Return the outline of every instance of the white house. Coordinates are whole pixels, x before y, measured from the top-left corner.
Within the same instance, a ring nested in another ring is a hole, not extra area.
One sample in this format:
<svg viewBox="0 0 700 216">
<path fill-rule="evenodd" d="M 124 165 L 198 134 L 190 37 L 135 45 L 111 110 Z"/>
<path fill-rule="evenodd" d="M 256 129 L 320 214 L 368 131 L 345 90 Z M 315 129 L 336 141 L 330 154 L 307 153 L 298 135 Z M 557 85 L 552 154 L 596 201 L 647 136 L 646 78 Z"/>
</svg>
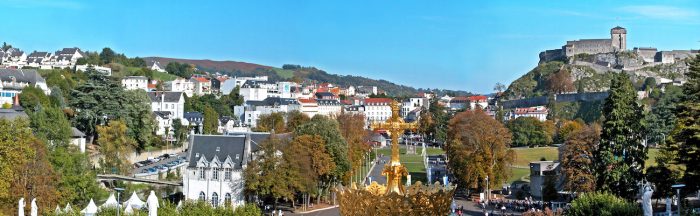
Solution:
<svg viewBox="0 0 700 216">
<path fill-rule="evenodd" d="M 402 103 L 401 112 L 401 116 L 406 117 L 412 111 L 425 106 L 427 100 L 424 98 L 413 97 L 405 100 Z"/>
<path fill-rule="evenodd" d="M 152 60 L 148 62 L 147 63 L 147 67 L 152 70 L 160 72 L 166 72 L 165 67 L 161 65 L 158 61 L 154 61 Z"/>
<path fill-rule="evenodd" d="M 300 106 L 299 102 L 295 99 L 291 98 L 283 98 L 269 97 L 262 101 L 245 101 L 245 109 L 243 117 L 243 122 L 247 125 L 251 127 L 256 127 L 259 116 L 265 114 L 269 114 L 277 112 L 281 112 L 286 113 L 295 110 L 300 110 Z"/>
<path fill-rule="evenodd" d="M 198 76 L 194 76 L 190 78 L 190 82 L 194 83 L 194 88 L 193 93 L 196 95 L 202 95 L 209 94 L 213 91 L 212 90 L 211 80 L 205 77 Z"/>
<path fill-rule="evenodd" d="M 257 101 L 261 101 L 269 97 L 269 93 L 276 88 L 276 84 L 271 82 L 263 81 L 251 80 L 247 80 L 241 85 L 240 90 L 240 94 L 246 101 L 250 100 Z"/>
<path fill-rule="evenodd" d="M 478 109 L 476 108 L 486 109 L 488 105 L 488 99 L 487 97 L 482 95 L 477 95 L 479 96 L 472 96 L 468 97 L 469 105 L 470 109 L 473 110 Z"/>
<path fill-rule="evenodd" d="M 38 71 L 31 69 L 0 69 L 0 105 L 8 103 L 13 105 L 15 98 L 15 96 L 20 94 L 23 89 L 28 86 L 32 86 L 43 90 L 46 95 L 49 95 L 51 92 L 46 83 L 45 79 L 39 75 Z"/>
<path fill-rule="evenodd" d="M 148 91 L 148 78 L 144 76 L 128 76 L 123 78 L 122 77 L 121 83 L 123 87 L 127 90 L 132 90 L 141 89 L 145 91 Z"/>
<path fill-rule="evenodd" d="M 16 48 L 10 48 L 5 51 L 4 52 L 4 56 L 2 64 L 5 65 L 10 68 L 20 69 L 23 67 L 27 65 L 27 57 L 26 53 Z"/>
<path fill-rule="evenodd" d="M 152 111 L 168 111 L 172 113 L 172 119 L 182 119 L 184 114 L 184 103 L 185 101 L 183 92 L 168 92 L 155 91 L 151 92 L 146 92 L 151 100 L 151 105 Z"/>
<path fill-rule="evenodd" d="M 88 70 L 88 68 L 92 67 L 94 70 L 103 74 L 106 76 L 111 76 L 112 74 L 112 69 L 108 67 L 104 67 L 95 65 L 86 64 L 84 65 L 77 65 L 76 67 L 76 71 L 82 71 L 84 72 Z"/>
<path fill-rule="evenodd" d="M 51 67 L 49 63 L 52 56 L 50 52 L 40 52 L 34 51 L 28 56 L 27 57 L 27 65 L 25 66 L 43 69 L 51 69 Z"/>
<path fill-rule="evenodd" d="M 315 99 L 314 99 L 300 98 L 302 99 L 298 99 L 300 106 L 300 111 L 310 117 L 312 117 L 319 113 L 319 106 Z"/>
<path fill-rule="evenodd" d="M 539 120 L 540 121 L 546 121 L 548 113 L 548 109 L 544 106 L 537 106 L 535 107 L 521 108 L 517 108 L 509 113 L 508 117 L 511 119 L 515 119 L 519 117 L 533 117 Z"/>
<path fill-rule="evenodd" d="M 391 106 L 390 106 L 393 100 L 389 98 L 367 98 L 364 100 L 365 112 L 368 124 L 374 121 L 385 121 L 391 117 L 392 113 Z"/>
<path fill-rule="evenodd" d="M 342 111 L 342 105 L 338 100 L 328 99 L 319 99 L 316 101 L 318 105 L 318 114 L 328 116 L 332 116 L 340 114 Z"/>
<path fill-rule="evenodd" d="M 261 143 L 271 135 L 268 133 L 245 133 L 241 134 L 223 136 L 219 135 L 193 135 L 191 139 L 187 158 L 189 162 L 183 175 L 183 194 L 186 200 L 196 200 L 209 202 L 215 207 L 227 205 L 234 206 L 239 206 L 244 204 L 244 180 L 242 177 L 243 170 L 249 161 L 254 160 L 254 152 L 257 152 Z"/>
<path fill-rule="evenodd" d="M 179 77 L 174 80 L 165 82 L 163 86 L 164 89 L 168 91 L 181 92 L 183 92 L 189 97 L 193 96 L 195 87 L 194 83 L 188 80 L 189 79 L 179 78 Z"/>
<path fill-rule="evenodd" d="M 173 118 L 172 117 L 172 113 L 169 111 L 153 111 L 157 125 L 156 135 L 160 136 L 164 136 L 165 135 L 170 134 L 170 130 L 172 129 L 172 122 Z"/>
<path fill-rule="evenodd" d="M 77 62 L 77 60 L 81 58 L 86 56 L 80 49 L 80 48 L 75 47 L 73 48 L 65 48 L 61 50 L 56 52 L 52 59 L 53 64 L 52 68 L 69 68 L 75 66 Z"/>
<path fill-rule="evenodd" d="M 83 153 L 85 152 L 86 142 L 86 135 L 75 127 L 72 127 L 72 134 L 70 143 L 73 145 L 77 146 L 81 153 Z"/>
</svg>

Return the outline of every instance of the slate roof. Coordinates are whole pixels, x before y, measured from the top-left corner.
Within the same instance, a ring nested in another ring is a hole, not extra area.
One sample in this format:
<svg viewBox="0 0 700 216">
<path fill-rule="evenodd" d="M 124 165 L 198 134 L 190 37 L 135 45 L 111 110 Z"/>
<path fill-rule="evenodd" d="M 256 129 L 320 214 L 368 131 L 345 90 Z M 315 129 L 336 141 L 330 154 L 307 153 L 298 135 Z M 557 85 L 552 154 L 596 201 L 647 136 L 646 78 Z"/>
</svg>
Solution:
<svg viewBox="0 0 700 216">
<path fill-rule="evenodd" d="M 246 80 L 241 86 L 241 88 L 258 88 L 261 86 L 259 85 L 268 84 L 274 84 L 271 82 L 266 81 L 250 80 Z"/>
<path fill-rule="evenodd" d="M 317 100 L 317 102 L 319 105 L 338 105 L 338 106 L 342 105 L 338 100 L 326 99 L 321 99 Z"/>
<path fill-rule="evenodd" d="M 86 135 L 78 129 L 74 127 L 71 127 L 72 133 L 72 137 L 85 137 Z"/>
<path fill-rule="evenodd" d="M 28 118 L 28 116 L 25 112 L 21 111 L 17 111 L 13 109 L 0 109 L 0 119 L 4 118 L 9 120 L 13 120 L 19 118 Z"/>
<path fill-rule="evenodd" d="M 37 71 L 33 69 L 0 69 L 0 80 L 5 81 L 3 82 L 8 82 L 12 81 L 12 76 L 18 82 L 22 82 L 29 83 L 33 85 L 40 82 L 45 83 L 45 79 L 39 75 Z"/>
<path fill-rule="evenodd" d="M 203 114 L 198 112 L 186 112 L 183 114 L 183 118 L 188 120 L 191 123 L 202 123 L 203 121 Z"/>
<path fill-rule="evenodd" d="M 161 97 L 164 97 L 164 102 L 171 103 L 177 103 L 183 95 L 183 92 L 174 92 L 162 91 L 164 92 L 159 91 L 155 91 L 153 92 L 147 92 L 148 95 L 151 100 L 151 102 L 161 102 Z"/>
<path fill-rule="evenodd" d="M 170 117 L 173 114 L 169 111 L 153 111 L 153 113 L 161 118 L 165 119 Z"/>
<path fill-rule="evenodd" d="M 50 53 L 48 52 L 39 52 L 35 51 L 29 55 L 28 58 L 41 58 L 50 57 Z"/>
<path fill-rule="evenodd" d="M 335 95 L 333 93 L 329 92 L 318 92 L 314 95 L 318 98 L 329 97 L 335 97 Z"/>
<path fill-rule="evenodd" d="M 261 101 L 249 101 L 245 102 L 249 105 L 256 106 L 261 106 L 290 105 L 297 105 L 300 103 L 296 100 L 298 99 L 290 98 L 269 97 Z"/>
<path fill-rule="evenodd" d="M 255 152 L 259 149 L 258 145 L 270 136 L 268 133 L 249 133 L 248 135 L 244 134 L 226 135 L 194 135 L 192 139 L 188 157 L 189 161 L 188 167 L 192 168 L 196 167 L 201 157 L 204 157 L 209 163 L 213 158 L 217 157 L 220 162 L 224 162 L 228 156 L 230 157 L 234 165 L 234 169 L 242 169 L 245 158 L 249 157 L 245 155 L 245 150 L 247 135 L 250 139 L 251 152 Z M 240 156 L 236 160 L 236 155 Z"/>
</svg>

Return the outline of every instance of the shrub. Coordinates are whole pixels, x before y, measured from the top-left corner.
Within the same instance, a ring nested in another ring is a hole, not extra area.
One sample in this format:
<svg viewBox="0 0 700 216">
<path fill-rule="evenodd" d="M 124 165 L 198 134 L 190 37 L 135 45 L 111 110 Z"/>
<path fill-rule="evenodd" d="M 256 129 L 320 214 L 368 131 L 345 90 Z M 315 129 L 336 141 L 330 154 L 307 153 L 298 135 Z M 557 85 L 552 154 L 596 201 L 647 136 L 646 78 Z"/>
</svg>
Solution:
<svg viewBox="0 0 700 216">
<path fill-rule="evenodd" d="M 572 202 L 570 208 L 565 213 L 565 215 L 578 216 L 596 215 L 601 216 L 629 216 L 642 215 L 643 213 L 641 208 L 642 207 L 635 203 L 628 202 L 623 199 L 607 193 L 594 192 L 592 193 L 585 193 L 581 195 Z"/>
</svg>

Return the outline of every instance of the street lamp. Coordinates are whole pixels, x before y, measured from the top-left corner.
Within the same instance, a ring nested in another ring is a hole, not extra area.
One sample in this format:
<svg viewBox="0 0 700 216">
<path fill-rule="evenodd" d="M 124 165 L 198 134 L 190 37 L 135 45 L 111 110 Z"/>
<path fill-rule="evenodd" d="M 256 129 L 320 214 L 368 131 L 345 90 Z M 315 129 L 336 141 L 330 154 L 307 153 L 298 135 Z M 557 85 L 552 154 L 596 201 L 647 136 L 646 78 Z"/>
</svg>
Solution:
<svg viewBox="0 0 700 216">
<path fill-rule="evenodd" d="M 485 202 L 488 206 L 489 199 L 490 201 L 489 186 L 489 178 L 487 175 L 485 179 L 486 181 L 486 198 Z"/>
<path fill-rule="evenodd" d="M 676 189 L 678 198 L 678 214 L 681 215 L 681 198 L 680 189 L 686 186 L 684 185 L 686 184 L 674 184 L 676 185 L 672 185 L 672 188 Z"/>
<path fill-rule="evenodd" d="M 116 187 L 114 189 L 117 193 L 117 214 L 115 215 L 119 216 L 119 211 L 121 207 L 120 206 L 120 192 L 124 191 L 124 188 L 120 188 Z"/>
</svg>

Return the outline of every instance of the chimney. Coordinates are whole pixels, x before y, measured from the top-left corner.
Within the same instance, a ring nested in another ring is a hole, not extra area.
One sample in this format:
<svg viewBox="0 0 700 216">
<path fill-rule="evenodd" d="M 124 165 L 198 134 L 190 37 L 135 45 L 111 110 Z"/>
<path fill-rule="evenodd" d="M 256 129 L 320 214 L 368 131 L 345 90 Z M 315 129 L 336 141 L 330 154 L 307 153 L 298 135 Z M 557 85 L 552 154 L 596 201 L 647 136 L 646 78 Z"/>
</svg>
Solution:
<svg viewBox="0 0 700 216">
<path fill-rule="evenodd" d="M 19 94 L 15 94 L 14 101 L 14 105 L 18 106 L 20 105 L 19 100 Z"/>
<path fill-rule="evenodd" d="M 242 163 L 246 165 L 249 159 L 249 156 L 252 156 L 251 149 L 251 134 L 249 133 L 245 133 L 244 148 L 243 159 Z"/>
</svg>

